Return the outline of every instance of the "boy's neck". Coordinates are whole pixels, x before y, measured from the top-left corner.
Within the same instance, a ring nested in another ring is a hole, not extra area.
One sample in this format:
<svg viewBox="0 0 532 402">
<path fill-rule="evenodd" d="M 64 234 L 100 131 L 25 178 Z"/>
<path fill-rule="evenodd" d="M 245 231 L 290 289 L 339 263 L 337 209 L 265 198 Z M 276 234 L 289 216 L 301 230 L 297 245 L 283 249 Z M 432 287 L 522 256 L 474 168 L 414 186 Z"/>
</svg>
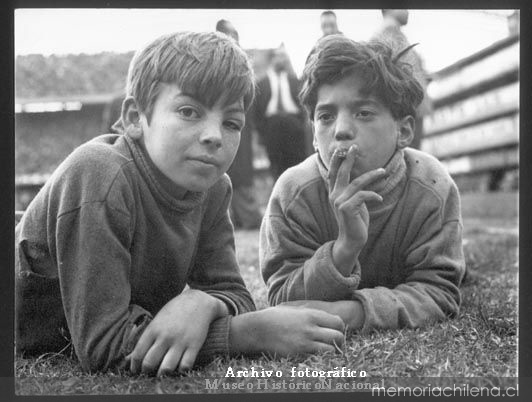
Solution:
<svg viewBox="0 0 532 402">
<path fill-rule="evenodd" d="M 142 139 L 138 140 L 132 139 L 130 136 L 130 138 L 138 147 L 149 168 L 154 176 L 154 178 L 157 182 L 157 184 L 164 188 L 164 190 L 176 200 L 184 200 L 189 192 L 187 189 L 181 187 L 176 184 L 161 171 L 154 163 L 150 156 Z"/>
</svg>

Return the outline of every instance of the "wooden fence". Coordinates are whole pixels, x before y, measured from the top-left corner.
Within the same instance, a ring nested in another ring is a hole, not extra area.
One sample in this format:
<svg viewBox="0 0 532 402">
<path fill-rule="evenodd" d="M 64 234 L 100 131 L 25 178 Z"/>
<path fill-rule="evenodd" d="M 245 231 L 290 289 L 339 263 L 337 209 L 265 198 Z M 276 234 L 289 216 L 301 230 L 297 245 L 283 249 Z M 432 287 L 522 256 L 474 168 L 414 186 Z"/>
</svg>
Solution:
<svg viewBox="0 0 532 402">
<path fill-rule="evenodd" d="M 515 35 L 497 42 L 486 48 L 434 74 L 434 78 L 429 86 L 428 91 L 434 103 L 434 112 L 424 120 L 425 133 L 422 143 L 422 150 L 435 155 L 444 163 L 457 182 L 462 192 L 512 190 L 517 189 L 519 144 L 519 36 Z"/>
</svg>

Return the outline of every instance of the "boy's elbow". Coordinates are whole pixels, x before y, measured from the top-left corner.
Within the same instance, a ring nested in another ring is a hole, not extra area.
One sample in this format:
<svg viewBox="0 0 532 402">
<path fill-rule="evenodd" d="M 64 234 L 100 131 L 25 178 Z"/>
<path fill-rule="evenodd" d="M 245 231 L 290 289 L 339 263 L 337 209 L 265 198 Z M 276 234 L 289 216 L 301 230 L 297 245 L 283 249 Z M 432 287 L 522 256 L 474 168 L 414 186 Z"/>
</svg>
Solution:
<svg viewBox="0 0 532 402">
<path fill-rule="evenodd" d="M 283 286 L 268 286 L 268 302 L 270 306 L 275 306 L 284 302 L 286 302 L 290 300 L 285 300 L 284 293 L 282 287 Z"/>
<path fill-rule="evenodd" d="M 105 361 L 101 357 L 94 354 L 89 354 L 85 352 L 79 353 L 78 351 L 77 356 L 81 367 L 84 372 L 89 373 L 105 371 L 109 367 L 106 367 Z"/>
<path fill-rule="evenodd" d="M 433 296 L 438 305 L 442 312 L 443 319 L 453 319 L 457 317 L 459 313 L 460 309 L 461 301 L 461 297 L 460 290 L 456 287 L 453 286 L 452 288 L 441 292 L 440 293 L 439 297 Z"/>
<path fill-rule="evenodd" d="M 77 350 L 76 349 L 76 354 L 80 363 L 82 370 L 87 373 L 102 372 L 117 368 L 124 361 L 123 357 L 116 355 L 106 348 L 102 348 L 98 345 L 92 346 L 88 345 Z"/>
</svg>

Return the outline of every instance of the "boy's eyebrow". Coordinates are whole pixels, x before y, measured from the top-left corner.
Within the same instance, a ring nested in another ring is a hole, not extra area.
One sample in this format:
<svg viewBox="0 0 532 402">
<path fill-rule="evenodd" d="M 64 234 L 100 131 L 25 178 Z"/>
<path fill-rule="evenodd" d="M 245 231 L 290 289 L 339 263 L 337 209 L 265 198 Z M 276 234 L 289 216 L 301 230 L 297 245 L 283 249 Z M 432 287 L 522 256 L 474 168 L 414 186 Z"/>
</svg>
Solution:
<svg viewBox="0 0 532 402">
<path fill-rule="evenodd" d="M 194 95 L 189 93 L 180 91 L 181 92 L 179 92 L 173 96 L 174 101 L 175 100 L 182 97 L 186 97 L 191 98 L 197 101 L 199 101 L 197 97 L 197 96 Z"/>
<path fill-rule="evenodd" d="M 204 103 L 199 99 L 198 99 L 197 95 L 192 94 L 185 92 L 179 92 L 173 96 L 173 99 L 176 100 L 180 98 L 181 97 L 187 97 L 192 99 L 197 102 Z M 235 105 L 224 111 L 231 113 L 236 112 L 238 112 L 245 113 L 245 109 L 242 105 L 238 105 L 238 106 Z"/>
<path fill-rule="evenodd" d="M 240 113 L 245 113 L 245 111 L 243 107 L 241 106 L 234 106 L 225 110 L 226 112 L 231 113 L 235 112 Z"/>
<path fill-rule="evenodd" d="M 349 102 L 349 106 L 354 107 L 369 105 L 378 107 L 382 106 L 380 102 L 376 100 L 369 98 L 365 99 L 359 99 Z M 337 106 L 332 102 L 330 103 L 325 102 L 323 103 L 317 103 L 316 106 L 316 110 L 322 108 L 329 108 Z"/>
</svg>

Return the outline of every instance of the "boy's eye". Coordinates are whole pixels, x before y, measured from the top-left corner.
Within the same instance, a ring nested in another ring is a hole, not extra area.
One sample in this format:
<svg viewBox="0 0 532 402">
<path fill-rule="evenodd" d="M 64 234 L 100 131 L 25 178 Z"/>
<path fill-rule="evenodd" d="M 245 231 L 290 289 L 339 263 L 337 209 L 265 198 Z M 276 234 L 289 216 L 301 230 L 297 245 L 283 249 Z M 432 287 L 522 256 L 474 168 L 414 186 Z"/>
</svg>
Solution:
<svg viewBox="0 0 532 402">
<path fill-rule="evenodd" d="M 325 123 L 331 122 L 334 118 L 335 117 L 331 114 L 333 113 L 319 113 L 317 117 L 318 121 Z"/>
<path fill-rule="evenodd" d="M 364 118 L 362 119 L 367 119 L 372 117 L 376 114 L 375 113 L 369 110 L 362 110 L 357 113 L 357 117 Z"/>
<path fill-rule="evenodd" d="M 187 106 L 186 107 L 182 107 L 178 109 L 178 113 L 182 115 L 183 117 L 188 118 L 199 118 L 200 116 L 199 112 L 194 108 Z"/>
<path fill-rule="evenodd" d="M 227 121 L 223 124 L 225 124 L 225 126 L 232 130 L 237 131 L 241 131 L 243 127 L 243 124 L 238 122 L 232 121 Z"/>
</svg>

